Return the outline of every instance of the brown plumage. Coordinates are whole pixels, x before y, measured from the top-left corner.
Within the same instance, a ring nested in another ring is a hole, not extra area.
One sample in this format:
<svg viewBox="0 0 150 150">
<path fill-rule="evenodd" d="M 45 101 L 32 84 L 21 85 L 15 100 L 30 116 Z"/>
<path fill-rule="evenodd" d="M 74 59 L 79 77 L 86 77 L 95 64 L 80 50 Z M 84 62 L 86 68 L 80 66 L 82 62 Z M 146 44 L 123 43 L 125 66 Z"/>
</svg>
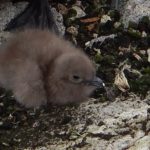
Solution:
<svg viewBox="0 0 150 150">
<path fill-rule="evenodd" d="M 67 41 L 58 37 L 52 33 L 48 31 L 44 31 L 36 29 L 29 29 L 16 34 L 0 49 L 0 83 L 2 87 L 12 90 L 17 101 L 23 105 L 27 107 L 38 107 L 47 103 L 63 104 L 75 102 L 79 102 L 87 100 L 92 91 L 98 86 L 99 87 L 103 86 L 102 81 L 95 76 L 95 69 L 92 63 L 88 57 L 80 50 L 76 48 Z"/>
</svg>

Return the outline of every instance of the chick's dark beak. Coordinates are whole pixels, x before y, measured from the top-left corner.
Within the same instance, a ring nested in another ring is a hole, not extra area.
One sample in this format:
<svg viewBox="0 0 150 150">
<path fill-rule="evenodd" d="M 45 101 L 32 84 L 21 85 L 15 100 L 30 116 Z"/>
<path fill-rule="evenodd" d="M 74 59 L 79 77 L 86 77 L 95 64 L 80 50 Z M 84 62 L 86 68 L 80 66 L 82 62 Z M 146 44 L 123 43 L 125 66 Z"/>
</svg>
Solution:
<svg viewBox="0 0 150 150">
<path fill-rule="evenodd" d="M 92 80 L 85 81 L 86 84 L 91 86 L 95 86 L 97 88 L 104 88 L 105 86 L 104 82 L 99 78 L 98 77 L 94 77 L 94 79 Z"/>
</svg>

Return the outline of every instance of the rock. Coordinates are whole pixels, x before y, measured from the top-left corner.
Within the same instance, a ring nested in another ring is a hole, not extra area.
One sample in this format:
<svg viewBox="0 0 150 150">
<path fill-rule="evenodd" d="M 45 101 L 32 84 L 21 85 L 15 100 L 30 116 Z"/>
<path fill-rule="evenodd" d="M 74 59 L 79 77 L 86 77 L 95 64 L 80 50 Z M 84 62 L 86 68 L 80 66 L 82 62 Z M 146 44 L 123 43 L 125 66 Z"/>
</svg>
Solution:
<svg viewBox="0 0 150 150">
<path fill-rule="evenodd" d="M 11 35 L 11 33 L 10 32 L 6 32 L 2 31 L 1 33 L 0 31 L 0 45 L 6 41 Z"/>
<path fill-rule="evenodd" d="M 73 6 L 72 9 L 76 11 L 76 15 L 75 18 L 80 18 L 85 16 L 86 14 L 81 8 L 77 6 Z"/>
<path fill-rule="evenodd" d="M 72 26 L 68 27 L 66 31 L 72 35 L 75 36 L 79 35 L 78 34 L 78 29 L 76 27 Z"/>
<path fill-rule="evenodd" d="M 103 15 L 101 18 L 101 23 L 104 24 L 108 21 L 112 21 L 111 20 L 110 16 L 106 15 Z"/>
<path fill-rule="evenodd" d="M 108 145 L 106 149 L 107 150 L 122 150 L 127 149 L 131 144 L 132 146 L 133 141 L 133 137 L 132 139 L 131 135 L 126 135 L 128 136 L 125 136 L 122 138 L 115 140 L 114 143 Z"/>
<path fill-rule="evenodd" d="M 5 3 L 1 3 L 0 6 L 0 31 L 4 30 L 5 27 L 7 23 L 9 23 L 12 18 L 13 18 L 23 10 L 24 10 L 24 9 L 27 5 L 29 3 L 25 2 L 20 2 L 14 5 L 13 6 L 12 2 L 3 2 Z"/>
<path fill-rule="evenodd" d="M 86 48 L 87 47 L 91 47 L 90 48 L 92 47 L 94 43 L 99 42 L 103 43 L 106 39 L 110 38 L 114 38 L 118 35 L 114 34 L 110 34 L 112 35 L 105 36 L 101 36 L 97 38 L 93 39 L 92 40 L 85 43 Z"/>
<path fill-rule="evenodd" d="M 37 149 L 39 150 L 49 150 L 45 147 L 41 147 L 39 148 Z M 25 150 L 27 150 L 26 148 Z M 36 148 L 35 150 L 37 150 Z"/>
<path fill-rule="evenodd" d="M 73 6 L 69 9 L 68 10 L 68 11 L 65 18 L 67 19 L 65 19 L 65 23 L 67 26 L 71 26 L 73 21 L 78 18 L 84 17 L 86 15 L 84 11 L 78 6 L 75 5 Z"/>
<path fill-rule="evenodd" d="M 127 0 L 129 1 L 125 0 L 128 2 L 124 3 L 123 4 L 124 0 L 123 2 L 119 1 L 119 5 L 123 5 L 120 8 L 120 9 L 122 16 L 122 20 L 125 26 L 125 28 L 127 28 L 129 24 L 130 21 L 137 23 L 138 23 L 143 16 L 148 16 L 150 19 L 150 1 L 148 0 Z"/>
<path fill-rule="evenodd" d="M 90 125 L 88 128 L 87 132 L 95 136 L 96 136 L 106 139 L 110 139 L 112 137 L 117 135 L 117 134 L 113 129 L 109 128 L 106 127 L 108 126 L 103 125 L 99 127 L 99 126 L 94 125 Z"/>
<path fill-rule="evenodd" d="M 62 14 L 59 14 L 61 13 L 57 12 L 55 8 L 52 8 L 53 15 L 56 22 L 57 27 L 59 31 L 59 34 L 63 36 L 65 33 L 65 27 L 63 23 L 63 18 Z"/>
<path fill-rule="evenodd" d="M 150 135 L 148 135 L 140 139 L 135 142 L 134 146 L 131 147 L 127 150 L 149 150 L 150 148 Z"/>
<path fill-rule="evenodd" d="M 148 59 L 149 64 L 150 62 L 150 47 L 147 51 Z"/>
</svg>

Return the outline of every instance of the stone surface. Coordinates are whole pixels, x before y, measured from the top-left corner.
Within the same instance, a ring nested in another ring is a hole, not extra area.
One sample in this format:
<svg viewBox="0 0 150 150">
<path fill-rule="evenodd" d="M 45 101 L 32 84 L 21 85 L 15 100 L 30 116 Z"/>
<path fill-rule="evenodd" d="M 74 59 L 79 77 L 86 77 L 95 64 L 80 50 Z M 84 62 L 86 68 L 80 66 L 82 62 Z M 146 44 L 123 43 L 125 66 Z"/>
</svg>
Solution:
<svg viewBox="0 0 150 150">
<path fill-rule="evenodd" d="M 8 22 L 10 22 L 10 20 L 16 16 L 16 15 L 22 11 L 23 11 L 27 4 L 26 2 L 20 2 L 14 5 L 10 2 L 4 2 L 0 4 L 0 31 L 4 30 L 5 27 Z"/>
<path fill-rule="evenodd" d="M 138 23 L 140 19 L 144 16 L 149 16 L 150 19 L 150 1 L 148 0 L 132 0 L 120 1 L 118 0 L 118 8 L 121 12 L 122 16 L 122 20 L 125 26 L 125 28 L 128 27 L 129 21 L 131 21 L 137 23 Z"/>
<path fill-rule="evenodd" d="M 65 26 L 63 24 L 63 18 L 61 14 L 57 12 L 55 8 L 52 8 L 53 15 L 55 20 L 56 20 L 56 24 L 58 28 L 59 32 L 59 34 L 63 36 L 65 33 Z"/>
<path fill-rule="evenodd" d="M 130 149 L 129 147 L 129 150 L 149 150 L 150 148 L 150 135 L 146 136 L 140 139 L 135 142 L 134 147 L 133 145 Z"/>
</svg>

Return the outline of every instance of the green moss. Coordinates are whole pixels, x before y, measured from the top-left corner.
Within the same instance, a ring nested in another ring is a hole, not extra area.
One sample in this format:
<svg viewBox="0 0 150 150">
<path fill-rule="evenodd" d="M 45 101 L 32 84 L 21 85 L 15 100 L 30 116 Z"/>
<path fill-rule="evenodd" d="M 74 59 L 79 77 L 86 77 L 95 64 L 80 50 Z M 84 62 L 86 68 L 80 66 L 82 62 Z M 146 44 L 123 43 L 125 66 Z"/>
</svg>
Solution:
<svg viewBox="0 0 150 150">
<path fill-rule="evenodd" d="M 111 55 L 107 55 L 103 57 L 103 61 L 107 64 L 111 64 L 110 65 L 115 62 L 115 57 Z"/>
<path fill-rule="evenodd" d="M 150 67 L 147 67 L 142 69 L 143 74 L 146 74 L 150 76 Z M 149 76 L 149 78 L 150 78 L 150 77 Z"/>
<path fill-rule="evenodd" d="M 136 22 L 130 21 L 129 22 L 129 26 L 128 24 L 129 28 L 136 29 L 138 28 L 138 24 Z"/>
<path fill-rule="evenodd" d="M 76 10 L 72 8 L 72 9 L 69 10 L 67 16 L 69 18 L 75 17 L 77 15 L 77 11 Z"/>
<path fill-rule="evenodd" d="M 101 54 L 99 53 L 97 53 L 94 58 L 94 61 L 97 63 L 101 62 L 102 58 Z"/>
<path fill-rule="evenodd" d="M 72 25 L 73 21 L 71 18 L 66 18 L 68 19 L 63 19 L 65 20 L 65 24 L 67 27 L 71 25 Z"/>
<path fill-rule="evenodd" d="M 141 32 L 139 32 L 139 31 L 132 28 L 129 28 L 128 31 L 129 35 L 135 38 L 141 38 Z"/>
<path fill-rule="evenodd" d="M 143 16 L 141 20 L 140 21 L 140 22 L 148 24 L 150 24 L 150 20 L 148 16 Z"/>
<path fill-rule="evenodd" d="M 131 87 L 131 90 L 138 93 L 145 95 L 148 90 L 150 90 L 150 75 L 145 75 L 140 78 L 139 79 L 130 81 L 129 83 Z"/>
<path fill-rule="evenodd" d="M 120 19 L 120 13 L 116 10 L 110 10 L 108 13 L 108 14 L 111 18 L 113 21 L 119 21 Z"/>
</svg>

